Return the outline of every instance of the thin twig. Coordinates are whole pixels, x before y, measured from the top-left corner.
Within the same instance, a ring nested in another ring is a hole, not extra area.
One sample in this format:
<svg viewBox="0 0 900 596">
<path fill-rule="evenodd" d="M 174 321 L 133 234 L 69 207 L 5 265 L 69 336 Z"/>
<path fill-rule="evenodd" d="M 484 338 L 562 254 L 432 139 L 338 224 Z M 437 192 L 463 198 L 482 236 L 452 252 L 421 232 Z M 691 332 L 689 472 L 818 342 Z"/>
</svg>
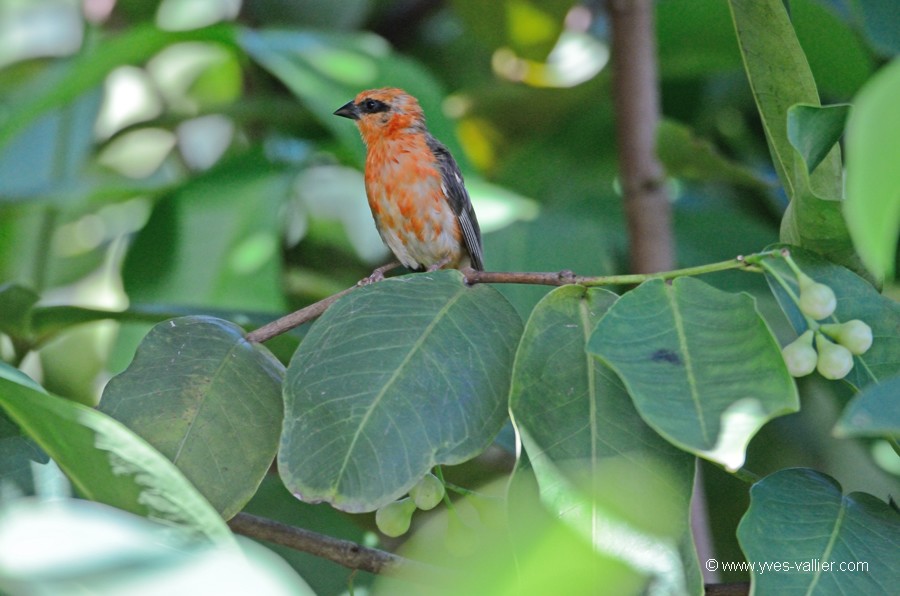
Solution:
<svg viewBox="0 0 900 596">
<path fill-rule="evenodd" d="M 359 287 L 355 285 L 348 288 L 269 323 L 250 332 L 244 338 L 250 343 L 261 343 L 269 340 L 319 316 L 325 312 L 329 306 L 340 298 Z"/>
<path fill-rule="evenodd" d="M 704 265 L 654 273 L 601 276 L 580 276 L 569 270 L 554 272 L 495 272 L 477 271 L 468 267 L 462 271 L 467 284 L 488 283 L 504 283 L 560 286 L 574 284 L 590 287 L 639 284 L 650 279 L 673 279 L 677 277 L 697 275 L 735 269 L 756 270 L 754 263 L 742 257 Z M 247 334 L 245 340 L 254 343 L 261 343 L 290 330 L 323 314 L 335 301 L 358 288 L 358 284 L 271 322 Z M 752 256 L 763 256 L 769 253 L 758 253 Z"/>
<path fill-rule="evenodd" d="M 314 555 L 352 569 L 365 571 L 376 574 L 388 572 L 401 573 L 406 577 L 435 579 L 447 573 L 447 571 L 385 551 L 364 546 L 354 542 L 333 537 L 265 518 L 245 513 L 239 513 L 228 522 L 229 527 L 236 533 L 252 538 L 262 540 Z"/>
<path fill-rule="evenodd" d="M 580 276 L 569 270 L 555 272 L 491 272 L 468 269 L 462 271 L 467 283 L 507 283 L 560 286 L 574 284 L 590 287 L 616 285 L 627 285 L 638 284 L 653 279 L 673 279 L 679 277 L 696 275 L 728 270 L 748 268 L 749 264 L 742 257 L 698 266 L 659 272 L 602 276 Z"/>
</svg>

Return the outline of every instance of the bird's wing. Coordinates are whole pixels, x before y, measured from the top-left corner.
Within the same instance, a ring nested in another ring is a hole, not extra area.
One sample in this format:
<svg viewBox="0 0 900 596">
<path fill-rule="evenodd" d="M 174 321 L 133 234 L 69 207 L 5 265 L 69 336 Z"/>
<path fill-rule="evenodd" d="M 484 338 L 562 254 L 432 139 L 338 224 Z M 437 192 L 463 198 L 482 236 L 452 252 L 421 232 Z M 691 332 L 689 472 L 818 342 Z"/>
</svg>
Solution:
<svg viewBox="0 0 900 596">
<path fill-rule="evenodd" d="M 442 178 L 442 183 L 449 203 L 459 222 L 462 233 L 464 244 L 471 258 L 471 266 L 477 270 L 484 270 L 482 242 L 479 225 L 469 196 L 464 184 L 463 177 L 457 164 L 447 148 L 432 136 L 428 135 L 426 143 L 437 159 Z"/>
</svg>

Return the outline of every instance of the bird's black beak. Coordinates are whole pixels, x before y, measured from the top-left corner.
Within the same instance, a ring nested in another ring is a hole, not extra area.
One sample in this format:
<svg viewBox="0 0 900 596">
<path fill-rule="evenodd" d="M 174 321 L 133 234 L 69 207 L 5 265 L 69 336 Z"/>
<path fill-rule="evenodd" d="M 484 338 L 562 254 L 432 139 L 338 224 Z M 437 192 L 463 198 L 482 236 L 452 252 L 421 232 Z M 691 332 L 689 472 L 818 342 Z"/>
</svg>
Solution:
<svg viewBox="0 0 900 596">
<path fill-rule="evenodd" d="M 359 120 L 360 116 L 359 108 L 351 101 L 350 101 L 335 111 L 334 114 L 335 115 L 355 120 Z"/>
</svg>

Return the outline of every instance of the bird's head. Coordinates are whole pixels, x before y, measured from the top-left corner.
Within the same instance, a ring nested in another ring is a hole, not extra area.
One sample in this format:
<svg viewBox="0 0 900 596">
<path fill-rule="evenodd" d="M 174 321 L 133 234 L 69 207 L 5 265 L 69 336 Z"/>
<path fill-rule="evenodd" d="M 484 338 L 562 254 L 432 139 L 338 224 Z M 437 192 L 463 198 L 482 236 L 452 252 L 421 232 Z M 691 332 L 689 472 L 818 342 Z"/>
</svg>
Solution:
<svg viewBox="0 0 900 596">
<path fill-rule="evenodd" d="M 393 88 L 380 88 L 361 92 L 351 101 L 336 110 L 333 114 L 355 120 L 365 143 L 369 145 L 383 139 L 389 139 L 410 132 L 422 132 L 425 128 L 424 114 L 416 99 L 401 89 Z"/>
</svg>

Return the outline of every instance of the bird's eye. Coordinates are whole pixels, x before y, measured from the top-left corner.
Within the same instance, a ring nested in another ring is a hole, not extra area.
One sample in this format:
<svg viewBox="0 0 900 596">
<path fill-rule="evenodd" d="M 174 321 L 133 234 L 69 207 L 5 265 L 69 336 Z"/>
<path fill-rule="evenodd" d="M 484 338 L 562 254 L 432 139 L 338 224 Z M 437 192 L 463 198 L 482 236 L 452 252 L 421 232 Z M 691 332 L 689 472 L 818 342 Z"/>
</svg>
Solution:
<svg viewBox="0 0 900 596">
<path fill-rule="evenodd" d="M 361 112 L 367 114 L 371 114 L 390 111 L 390 106 L 384 102 L 376 99 L 367 98 L 362 100 L 357 104 Z"/>
</svg>

